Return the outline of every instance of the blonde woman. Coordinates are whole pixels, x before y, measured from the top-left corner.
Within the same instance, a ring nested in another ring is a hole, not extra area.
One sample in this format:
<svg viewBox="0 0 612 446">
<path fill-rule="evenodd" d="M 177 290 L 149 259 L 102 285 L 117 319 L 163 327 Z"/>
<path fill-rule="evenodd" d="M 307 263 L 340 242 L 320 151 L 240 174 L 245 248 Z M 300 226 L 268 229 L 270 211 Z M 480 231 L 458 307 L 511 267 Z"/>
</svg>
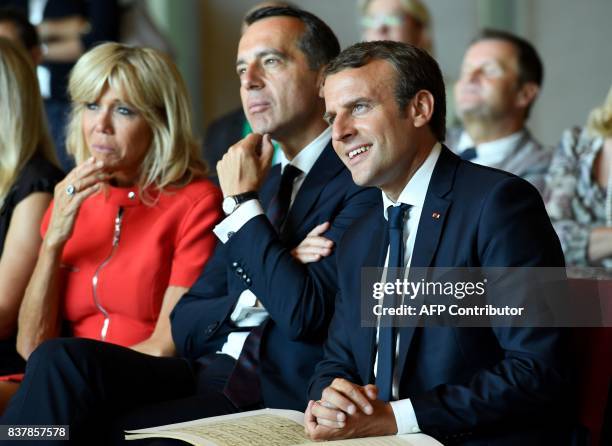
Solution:
<svg viewBox="0 0 612 446">
<path fill-rule="evenodd" d="M 23 370 L 23 361 L 15 351 L 15 338 L 19 306 L 34 267 L 41 242 L 40 223 L 44 213 L 51 200 L 54 186 L 64 176 L 57 166 L 52 144 L 46 126 L 42 102 L 34 69 L 26 53 L 7 39 L 0 38 L 0 146 L 0 375 L 15 373 Z"/>
<path fill-rule="evenodd" d="M 612 269 L 612 86 L 603 105 L 591 111 L 586 128 L 575 127 L 565 131 L 551 164 L 547 178 L 545 195 L 547 209 L 560 239 L 568 265 L 577 266 L 603 266 Z"/>
<path fill-rule="evenodd" d="M 129 47 L 115 43 L 107 43 L 94 48 L 80 58 L 71 73 L 69 91 L 72 101 L 72 112 L 67 134 L 67 146 L 77 165 L 55 189 L 54 200 L 43 220 L 42 231 L 44 237 L 39 258 L 21 306 L 17 344 L 18 351 L 26 358 L 43 341 L 60 335 L 62 326 L 67 326 L 71 335 L 107 341 L 157 356 L 173 355 L 174 347 L 170 332 L 169 315 L 176 302 L 194 282 L 214 248 L 215 238 L 212 229 L 220 217 L 221 192 L 205 177 L 207 170 L 191 131 L 191 117 L 186 88 L 176 66 L 157 50 Z"/>
</svg>

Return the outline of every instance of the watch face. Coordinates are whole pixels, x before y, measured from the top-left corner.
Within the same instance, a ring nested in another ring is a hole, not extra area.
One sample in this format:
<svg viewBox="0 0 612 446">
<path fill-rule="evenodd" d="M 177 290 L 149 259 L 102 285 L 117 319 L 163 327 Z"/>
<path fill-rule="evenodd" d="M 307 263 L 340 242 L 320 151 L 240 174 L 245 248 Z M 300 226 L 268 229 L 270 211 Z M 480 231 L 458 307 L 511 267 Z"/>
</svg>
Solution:
<svg viewBox="0 0 612 446">
<path fill-rule="evenodd" d="M 227 196 L 229 197 L 225 197 L 222 203 L 222 208 L 225 214 L 227 215 L 231 214 L 234 210 L 236 206 L 236 200 L 231 196 Z"/>
</svg>

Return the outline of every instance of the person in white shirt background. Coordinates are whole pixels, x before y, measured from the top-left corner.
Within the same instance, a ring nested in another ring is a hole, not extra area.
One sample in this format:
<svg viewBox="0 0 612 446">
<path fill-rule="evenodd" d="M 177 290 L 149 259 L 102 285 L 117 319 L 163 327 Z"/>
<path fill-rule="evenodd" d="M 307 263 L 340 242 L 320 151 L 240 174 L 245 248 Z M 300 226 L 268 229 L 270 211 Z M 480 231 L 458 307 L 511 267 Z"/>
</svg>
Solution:
<svg viewBox="0 0 612 446">
<path fill-rule="evenodd" d="M 496 30 L 483 30 L 472 42 L 464 56 L 460 75 L 455 87 L 455 109 L 463 127 L 450 129 L 447 134 L 447 145 L 464 159 L 483 165 L 507 171 L 528 180 L 542 193 L 544 178 L 550 162 L 551 150 L 542 146 L 531 134 L 526 126 L 530 111 L 542 87 L 544 72 L 543 64 L 535 48 L 528 41 L 507 32 Z"/>
</svg>

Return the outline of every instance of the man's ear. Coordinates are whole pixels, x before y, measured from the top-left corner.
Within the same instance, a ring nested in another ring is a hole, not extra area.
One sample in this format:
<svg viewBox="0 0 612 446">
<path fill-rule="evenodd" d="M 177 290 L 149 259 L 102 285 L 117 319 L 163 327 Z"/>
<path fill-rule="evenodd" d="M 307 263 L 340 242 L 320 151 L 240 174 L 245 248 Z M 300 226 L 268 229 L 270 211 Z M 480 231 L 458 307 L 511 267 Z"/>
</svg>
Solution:
<svg viewBox="0 0 612 446">
<path fill-rule="evenodd" d="M 325 81 L 325 71 L 326 65 L 323 65 L 318 69 L 316 83 L 318 91 L 319 97 L 324 98 L 323 89 Z"/>
<path fill-rule="evenodd" d="M 533 82 L 525 82 L 519 89 L 517 96 L 516 102 L 518 107 L 524 108 L 528 108 L 535 100 L 540 90 L 540 86 Z"/>
<path fill-rule="evenodd" d="M 434 112 L 434 97 L 428 90 L 421 90 L 415 94 L 415 95 L 408 105 L 410 115 L 413 121 L 415 127 L 419 128 L 428 125 Z"/>
</svg>

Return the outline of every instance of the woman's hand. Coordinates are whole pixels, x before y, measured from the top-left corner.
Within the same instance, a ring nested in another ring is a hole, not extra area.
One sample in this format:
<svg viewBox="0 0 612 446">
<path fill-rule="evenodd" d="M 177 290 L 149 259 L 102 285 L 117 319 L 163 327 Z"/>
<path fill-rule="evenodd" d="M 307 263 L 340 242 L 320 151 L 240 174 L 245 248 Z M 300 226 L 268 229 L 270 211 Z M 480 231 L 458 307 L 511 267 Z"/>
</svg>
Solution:
<svg viewBox="0 0 612 446">
<path fill-rule="evenodd" d="M 110 176 L 102 171 L 104 165 L 102 161 L 97 161 L 92 156 L 86 162 L 75 168 L 66 176 L 64 180 L 56 185 L 54 193 L 54 204 L 50 222 L 45 238 L 45 245 L 48 247 L 55 247 L 62 246 L 70 237 L 72 233 L 77 214 L 84 200 L 100 189 L 103 182 L 107 181 Z"/>
</svg>

